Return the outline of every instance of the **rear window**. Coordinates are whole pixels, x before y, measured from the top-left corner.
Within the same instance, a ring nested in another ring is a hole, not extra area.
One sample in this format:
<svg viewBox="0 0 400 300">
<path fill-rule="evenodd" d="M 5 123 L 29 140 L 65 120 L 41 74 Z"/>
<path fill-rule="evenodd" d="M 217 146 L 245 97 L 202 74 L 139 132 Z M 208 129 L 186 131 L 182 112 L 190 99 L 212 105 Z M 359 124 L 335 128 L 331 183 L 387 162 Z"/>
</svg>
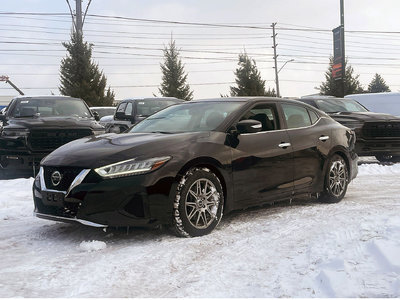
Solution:
<svg viewBox="0 0 400 300">
<path fill-rule="evenodd" d="M 312 125 L 310 117 L 307 109 L 303 107 L 296 105 L 286 104 L 282 104 L 282 107 L 288 128 L 290 129 L 293 128 L 297 128 L 304 127 Z"/>
<path fill-rule="evenodd" d="M 165 108 L 179 102 L 172 100 L 150 100 L 146 101 L 144 100 L 142 101 L 137 101 L 137 115 L 140 116 L 146 117 L 151 115 Z"/>
</svg>

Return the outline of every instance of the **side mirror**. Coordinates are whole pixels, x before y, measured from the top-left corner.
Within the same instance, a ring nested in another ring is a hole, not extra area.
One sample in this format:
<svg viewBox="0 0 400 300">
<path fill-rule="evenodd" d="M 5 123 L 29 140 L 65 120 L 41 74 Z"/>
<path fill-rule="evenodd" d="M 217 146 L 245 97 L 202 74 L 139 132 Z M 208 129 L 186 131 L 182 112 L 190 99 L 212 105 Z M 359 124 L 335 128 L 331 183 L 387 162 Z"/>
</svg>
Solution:
<svg viewBox="0 0 400 300">
<path fill-rule="evenodd" d="M 243 120 L 238 122 L 236 125 L 237 130 L 239 134 L 242 133 L 256 133 L 261 131 L 262 129 L 262 125 L 260 121 L 248 119 L 249 120 Z"/>
<path fill-rule="evenodd" d="M 0 121 L 4 123 L 7 121 L 6 115 L 0 114 Z"/>
<path fill-rule="evenodd" d="M 92 112 L 94 117 L 96 121 L 99 121 L 100 119 L 98 112 L 94 111 Z"/>
</svg>

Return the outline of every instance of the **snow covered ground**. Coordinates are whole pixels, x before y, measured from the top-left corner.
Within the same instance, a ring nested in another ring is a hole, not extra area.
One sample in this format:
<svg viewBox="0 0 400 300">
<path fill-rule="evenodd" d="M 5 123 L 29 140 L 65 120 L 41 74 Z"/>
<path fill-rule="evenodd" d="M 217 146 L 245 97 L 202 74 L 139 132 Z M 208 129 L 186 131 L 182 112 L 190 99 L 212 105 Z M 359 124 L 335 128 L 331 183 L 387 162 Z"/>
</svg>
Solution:
<svg viewBox="0 0 400 300">
<path fill-rule="evenodd" d="M 31 187 L 33 179 L 0 181 L 0 297 L 350 297 L 400 297 L 400 165 L 382 166 L 373 163 L 359 166 L 359 176 L 349 187 L 346 198 L 339 204 L 323 204 L 313 201 L 298 201 L 244 211 L 225 216 L 217 229 L 211 235 L 189 239 L 172 237 L 166 230 L 148 229 L 134 229 L 128 234 L 124 231 L 113 230 L 105 232 L 100 229 L 36 219 L 32 215 Z"/>
</svg>

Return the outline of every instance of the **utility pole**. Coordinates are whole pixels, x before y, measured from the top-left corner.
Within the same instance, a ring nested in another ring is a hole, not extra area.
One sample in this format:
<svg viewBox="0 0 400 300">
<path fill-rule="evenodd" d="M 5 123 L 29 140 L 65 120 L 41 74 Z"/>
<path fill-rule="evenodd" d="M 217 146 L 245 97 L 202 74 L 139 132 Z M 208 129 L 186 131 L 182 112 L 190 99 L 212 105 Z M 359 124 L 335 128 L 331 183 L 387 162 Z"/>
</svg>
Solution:
<svg viewBox="0 0 400 300">
<path fill-rule="evenodd" d="M 342 62 L 342 97 L 346 96 L 345 95 L 345 77 L 346 73 L 345 60 L 345 39 L 344 20 L 344 0 L 340 0 L 340 18 L 341 24 L 340 22 L 341 30 L 341 42 L 342 48 L 341 46 L 342 54 L 341 52 Z"/>
<path fill-rule="evenodd" d="M 82 35 L 82 29 L 83 25 L 82 18 L 82 0 L 75 0 L 76 4 L 76 30 L 79 35 Z"/>
<path fill-rule="evenodd" d="M 66 0 L 67 3 L 69 8 L 72 19 L 73 26 L 75 30 L 79 35 L 83 35 L 83 27 L 88 10 L 92 0 L 89 0 L 85 10 L 84 14 L 82 14 L 82 0 L 75 0 L 76 5 L 75 8 L 75 13 L 74 13 L 70 4 L 69 0 Z"/>
<path fill-rule="evenodd" d="M 273 40 L 273 44 L 272 48 L 274 49 L 274 61 L 275 65 L 274 70 L 275 68 L 275 73 L 276 91 L 277 97 L 280 97 L 279 83 L 278 72 L 279 74 L 277 63 L 277 59 L 278 55 L 276 53 L 277 44 L 276 43 L 276 38 L 275 27 L 277 23 L 272 23 L 272 30 L 273 32 L 272 36 Z"/>
</svg>

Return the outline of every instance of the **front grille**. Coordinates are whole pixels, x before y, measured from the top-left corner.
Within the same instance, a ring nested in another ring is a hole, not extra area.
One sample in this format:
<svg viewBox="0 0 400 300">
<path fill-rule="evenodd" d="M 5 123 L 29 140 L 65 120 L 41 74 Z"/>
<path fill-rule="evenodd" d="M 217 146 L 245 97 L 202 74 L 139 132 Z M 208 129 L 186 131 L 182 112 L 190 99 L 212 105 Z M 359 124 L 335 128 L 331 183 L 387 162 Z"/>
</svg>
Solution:
<svg viewBox="0 0 400 300">
<path fill-rule="evenodd" d="M 363 127 L 362 129 L 362 133 L 364 137 L 369 138 L 386 138 L 391 137 L 396 138 L 400 138 L 400 122 L 366 122 Z"/>
<path fill-rule="evenodd" d="M 53 150 L 71 141 L 87 136 L 92 135 L 92 129 L 35 129 L 30 132 L 28 139 L 30 145 L 33 150 Z"/>
<path fill-rule="evenodd" d="M 61 191 L 67 191 L 73 181 L 78 174 L 83 170 L 82 168 L 66 167 L 44 167 L 44 178 L 47 189 L 49 189 Z M 58 185 L 55 185 L 52 180 L 52 175 L 57 171 L 61 174 L 61 179 Z"/>
</svg>

